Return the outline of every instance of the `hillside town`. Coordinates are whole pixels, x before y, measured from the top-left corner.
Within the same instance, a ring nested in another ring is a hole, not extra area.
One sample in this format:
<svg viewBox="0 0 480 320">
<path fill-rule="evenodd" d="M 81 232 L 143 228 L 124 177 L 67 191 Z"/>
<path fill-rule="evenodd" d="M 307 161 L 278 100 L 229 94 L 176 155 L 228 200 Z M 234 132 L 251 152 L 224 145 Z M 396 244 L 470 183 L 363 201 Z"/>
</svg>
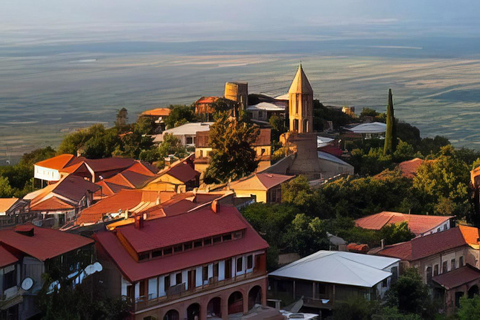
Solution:
<svg viewBox="0 0 480 320">
<path fill-rule="evenodd" d="M 418 129 L 396 118 L 393 91 L 385 92 L 385 114 L 368 108 L 328 106 L 317 100 L 304 68 L 299 65 L 284 95 L 273 97 L 249 92 L 248 82 L 227 82 L 222 95 L 201 97 L 190 106 L 179 105 L 143 111 L 134 123 L 129 123 L 127 109 L 118 110 L 114 128 L 97 125 L 67 134 L 59 147 L 34 150 L 17 164 L 0 168 L 0 319 L 133 319 L 137 320 L 294 319 L 461 319 L 462 314 L 479 314 L 480 296 L 480 154 L 470 149 L 454 149 L 444 136 L 422 138 Z"/>
</svg>

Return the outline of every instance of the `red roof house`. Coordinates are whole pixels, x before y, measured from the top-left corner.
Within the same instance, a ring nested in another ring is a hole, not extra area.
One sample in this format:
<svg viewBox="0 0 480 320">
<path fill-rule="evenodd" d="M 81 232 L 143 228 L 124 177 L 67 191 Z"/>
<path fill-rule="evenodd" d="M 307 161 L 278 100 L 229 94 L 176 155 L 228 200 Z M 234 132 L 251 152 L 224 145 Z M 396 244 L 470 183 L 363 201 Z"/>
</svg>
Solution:
<svg viewBox="0 0 480 320">
<path fill-rule="evenodd" d="M 421 236 L 445 230 L 450 229 L 452 216 L 440 216 L 420 215 L 406 214 L 395 212 L 384 211 L 379 213 L 361 218 L 355 221 L 356 226 L 366 229 L 375 230 L 380 230 L 385 226 L 391 224 L 396 224 L 404 222 L 407 222 L 410 230 L 417 236 Z"/>
</svg>

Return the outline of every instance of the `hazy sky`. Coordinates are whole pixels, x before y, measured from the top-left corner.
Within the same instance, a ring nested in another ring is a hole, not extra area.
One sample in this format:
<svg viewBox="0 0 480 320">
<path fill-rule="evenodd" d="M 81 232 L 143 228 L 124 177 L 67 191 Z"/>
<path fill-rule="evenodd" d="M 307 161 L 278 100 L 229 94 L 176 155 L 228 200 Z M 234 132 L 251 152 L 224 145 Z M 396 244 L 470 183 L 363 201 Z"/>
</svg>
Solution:
<svg viewBox="0 0 480 320">
<path fill-rule="evenodd" d="M 277 39 L 370 36 L 376 37 L 401 36 L 412 36 L 443 32 L 460 36 L 476 34 L 480 26 L 477 15 L 480 10 L 480 1 L 476 0 L 292 0 L 226 0 L 220 1 L 212 0 L 26 0 L 0 0 L 0 32 L 10 32 L 33 28 L 34 32 L 45 30 L 53 30 L 57 32 L 116 32 L 126 37 L 142 37 L 142 30 L 155 30 L 154 35 L 160 39 L 180 40 L 201 39 Z"/>
</svg>

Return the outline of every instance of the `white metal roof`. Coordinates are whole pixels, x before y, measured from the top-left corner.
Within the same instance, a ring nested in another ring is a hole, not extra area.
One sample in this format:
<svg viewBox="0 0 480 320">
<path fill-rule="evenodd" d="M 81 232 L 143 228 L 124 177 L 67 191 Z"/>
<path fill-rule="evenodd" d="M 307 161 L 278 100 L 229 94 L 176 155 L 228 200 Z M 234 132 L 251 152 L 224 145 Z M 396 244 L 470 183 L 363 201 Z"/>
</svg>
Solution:
<svg viewBox="0 0 480 320">
<path fill-rule="evenodd" d="M 286 93 L 275 97 L 275 99 L 280 100 L 289 100 L 289 93 Z"/>
<path fill-rule="evenodd" d="M 372 123 L 364 123 L 349 129 L 347 129 L 355 133 L 385 133 L 386 131 L 386 123 L 374 122 Z"/>
<path fill-rule="evenodd" d="M 163 140 L 163 136 L 168 133 L 168 134 L 172 134 L 177 136 L 188 135 L 195 135 L 197 131 L 198 132 L 205 131 L 209 131 L 209 127 L 214 123 L 212 122 L 196 122 L 192 123 L 187 123 L 183 125 L 174 128 L 168 129 L 164 131 L 160 134 L 154 136 L 154 142 L 162 142 Z"/>
<path fill-rule="evenodd" d="M 347 166 L 352 167 L 351 165 L 344 161 L 340 159 L 335 156 L 325 152 L 321 151 L 317 151 L 319 160 L 320 159 L 325 160 Z"/>
<path fill-rule="evenodd" d="M 327 137 L 325 137 L 317 136 L 317 148 L 323 147 L 328 145 L 328 144 L 334 140 L 334 139 Z"/>
<path fill-rule="evenodd" d="M 261 102 L 261 103 L 247 107 L 247 111 L 259 111 L 257 110 L 264 111 L 273 111 L 284 112 L 285 110 L 285 106 L 281 106 L 271 103 L 265 102 Z"/>
<path fill-rule="evenodd" d="M 274 276 L 320 282 L 366 287 L 370 288 L 387 278 L 391 276 L 391 272 L 382 270 L 401 260 L 394 258 L 384 257 L 346 252 L 334 251 L 324 251 L 322 250 L 304 258 L 283 267 L 271 273 L 270 276 Z"/>
</svg>

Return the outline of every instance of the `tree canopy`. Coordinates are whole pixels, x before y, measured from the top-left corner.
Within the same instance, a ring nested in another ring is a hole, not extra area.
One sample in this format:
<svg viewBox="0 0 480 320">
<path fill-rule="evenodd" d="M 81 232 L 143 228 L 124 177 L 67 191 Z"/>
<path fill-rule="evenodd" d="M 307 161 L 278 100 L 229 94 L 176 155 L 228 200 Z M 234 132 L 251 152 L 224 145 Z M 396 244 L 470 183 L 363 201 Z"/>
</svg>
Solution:
<svg viewBox="0 0 480 320">
<path fill-rule="evenodd" d="M 248 175 L 257 168 L 256 153 L 254 148 L 254 144 L 259 134 L 259 129 L 253 124 L 231 117 L 226 113 L 220 113 L 214 124 L 210 126 L 209 143 L 212 149 L 210 164 L 206 171 L 204 181 L 208 183 L 217 182 L 226 182 L 229 180 L 236 180 Z"/>
</svg>

